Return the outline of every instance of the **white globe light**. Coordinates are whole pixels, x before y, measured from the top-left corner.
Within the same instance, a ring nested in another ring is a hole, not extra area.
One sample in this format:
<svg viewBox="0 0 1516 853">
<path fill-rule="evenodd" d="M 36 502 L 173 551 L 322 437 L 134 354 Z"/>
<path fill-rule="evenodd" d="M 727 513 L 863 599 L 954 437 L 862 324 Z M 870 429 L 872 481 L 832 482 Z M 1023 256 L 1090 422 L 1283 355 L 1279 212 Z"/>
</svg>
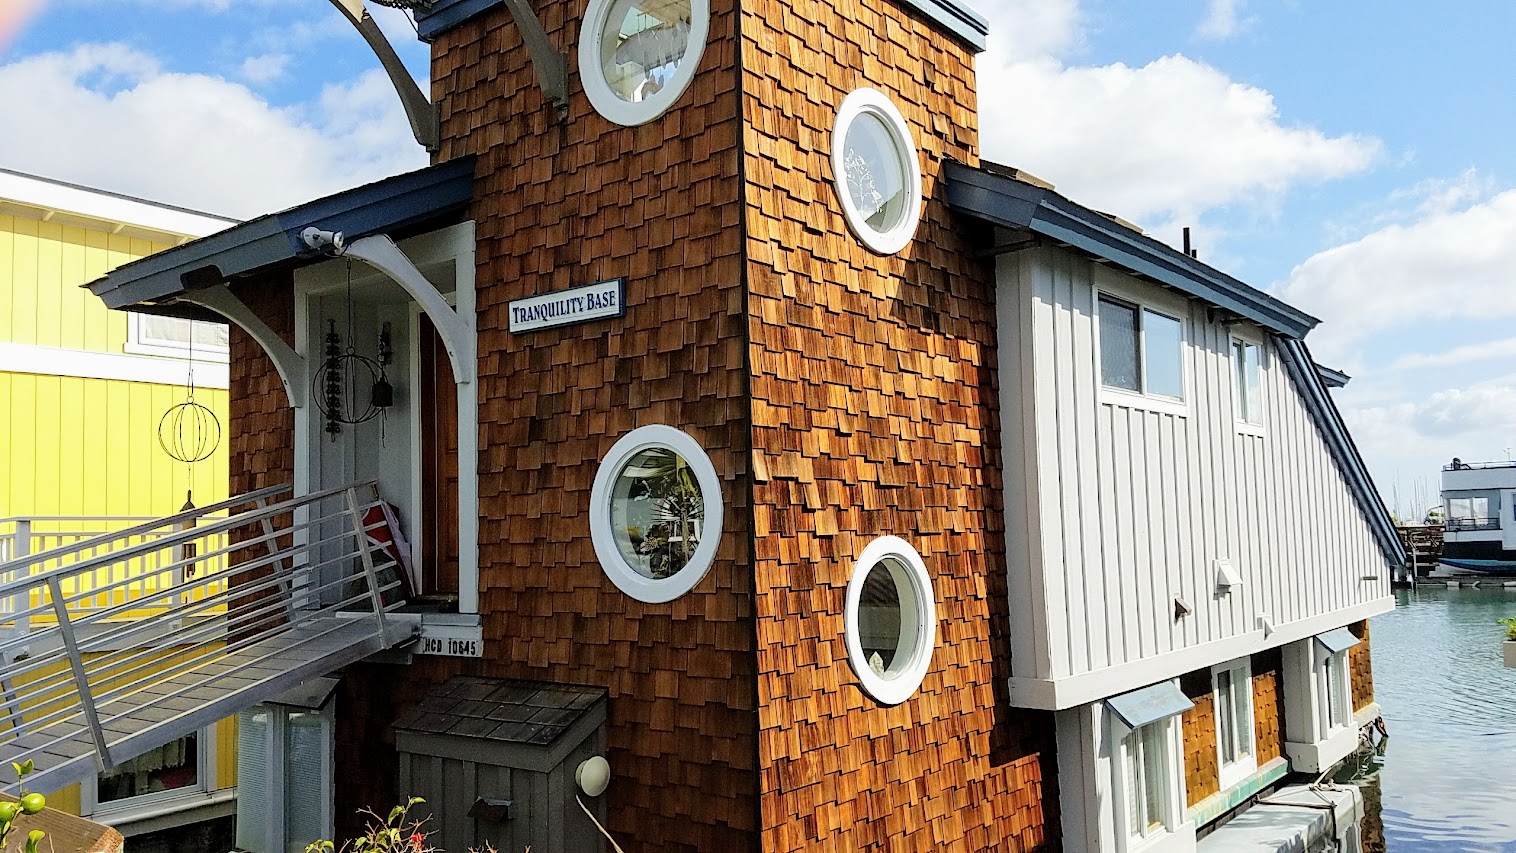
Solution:
<svg viewBox="0 0 1516 853">
<path fill-rule="evenodd" d="M 610 781 L 610 767 L 608 762 L 603 756 L 594 756 L 580 763 L 577 767 L 575 777 L 576 783 L 585 794 L 592 797 L 597 797 L 605 791 Z"/>
</svg>

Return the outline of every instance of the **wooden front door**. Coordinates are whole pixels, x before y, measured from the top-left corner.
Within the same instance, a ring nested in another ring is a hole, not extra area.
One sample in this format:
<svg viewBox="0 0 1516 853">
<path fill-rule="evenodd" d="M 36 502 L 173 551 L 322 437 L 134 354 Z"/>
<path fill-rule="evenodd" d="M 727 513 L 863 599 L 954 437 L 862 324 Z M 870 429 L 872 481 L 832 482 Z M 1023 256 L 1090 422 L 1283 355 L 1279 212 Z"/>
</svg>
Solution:
<svg viewBox="0 0 1516 853">
<path fill-rule="evenodd" d="M 429 318 L 423 313 L 420 317 L 419 354 L 419 398 L 421 430 L 422 532 L 421 554 L 418 563 L 425 595 L 456 595 L 459 589 L 458 494 L 459 473 L 457 387 L 446 350 Z"/>
</svg>

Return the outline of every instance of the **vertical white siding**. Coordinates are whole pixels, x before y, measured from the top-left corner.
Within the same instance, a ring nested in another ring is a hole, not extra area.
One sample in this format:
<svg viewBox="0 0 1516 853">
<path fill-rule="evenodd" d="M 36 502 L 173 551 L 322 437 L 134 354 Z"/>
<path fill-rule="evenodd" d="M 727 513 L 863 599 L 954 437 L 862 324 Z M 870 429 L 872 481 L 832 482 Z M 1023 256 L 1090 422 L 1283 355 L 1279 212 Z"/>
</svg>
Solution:
<svg viewBox="0 0 1516 853">
<path fill-rule="evenodd" d="M 1236 429 L 1230 347 L 1232 330 L 1210 319 L 1205 305 L 1058 250 L 1038 248 L 1000 259 L 1001 364 L 1009 566 L 1013 604 L 1013 666 L 1016 677 L 1055 679 L 1110 667 L 1254 631 L 1261 613 L 1279 625 L 1379 599 L 1388 592 L 1388 567 L 1355 500 L 1264 331 L 1241 323 L 1236 329 L 1262 343 L 1264 429 L 1259 436 Z M 1187 414 L 1103 401 L 1099 380 L 1095 286 L 1129 298 L 1156 300 L 1185 317 Z M 1216 595 L 1214 559 L 1229 558 L 1245 582 L 1226 595 Z M 1182 597 L 1194 611 L 1177 623 L 1173 618 L 1174 597 Z"/>
</svg>

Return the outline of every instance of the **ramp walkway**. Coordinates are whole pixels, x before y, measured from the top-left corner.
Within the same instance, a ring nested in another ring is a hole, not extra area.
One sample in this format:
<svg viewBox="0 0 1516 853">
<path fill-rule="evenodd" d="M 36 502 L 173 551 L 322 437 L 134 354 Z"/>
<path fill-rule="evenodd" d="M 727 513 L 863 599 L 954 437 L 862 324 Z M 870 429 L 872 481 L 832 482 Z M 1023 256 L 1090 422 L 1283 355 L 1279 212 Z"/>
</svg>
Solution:
<svg viewBox="0 0 1516 853">
<path fill-rule="evenodd" d="M 405 602 L 401 570 L 381 531 L 385 524 L 374 483 L 368 481 L 296 497 L 288 486 L 274 487 L 0 563 L 0 765 L 1 791 L 15 792 L 8 763 L 32 760 L 37 770 L 27 781 L 29 789 L 47 791 L 80 781 L 319 676 L 411 639 L 416 623 L 389 616 Z"/>
</svg>

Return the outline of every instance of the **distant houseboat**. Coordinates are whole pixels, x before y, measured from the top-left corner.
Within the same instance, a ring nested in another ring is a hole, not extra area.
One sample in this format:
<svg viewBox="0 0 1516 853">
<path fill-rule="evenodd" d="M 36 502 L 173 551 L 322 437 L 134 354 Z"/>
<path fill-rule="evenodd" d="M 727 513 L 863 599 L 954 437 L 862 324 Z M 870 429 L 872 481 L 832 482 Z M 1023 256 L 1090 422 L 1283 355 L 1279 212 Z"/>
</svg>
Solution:
<svg viewBox="0 0 1516 853">
<path fill-rule="evenodd" d="M 1440 561 L 1445 569 L 1484 572 L 1516 572 L 1516 461 L 1466 463 L 1456 458 L 1443 468 L 1442 480 L 1445 526 L 1443 550 Z"/>
</svg>

